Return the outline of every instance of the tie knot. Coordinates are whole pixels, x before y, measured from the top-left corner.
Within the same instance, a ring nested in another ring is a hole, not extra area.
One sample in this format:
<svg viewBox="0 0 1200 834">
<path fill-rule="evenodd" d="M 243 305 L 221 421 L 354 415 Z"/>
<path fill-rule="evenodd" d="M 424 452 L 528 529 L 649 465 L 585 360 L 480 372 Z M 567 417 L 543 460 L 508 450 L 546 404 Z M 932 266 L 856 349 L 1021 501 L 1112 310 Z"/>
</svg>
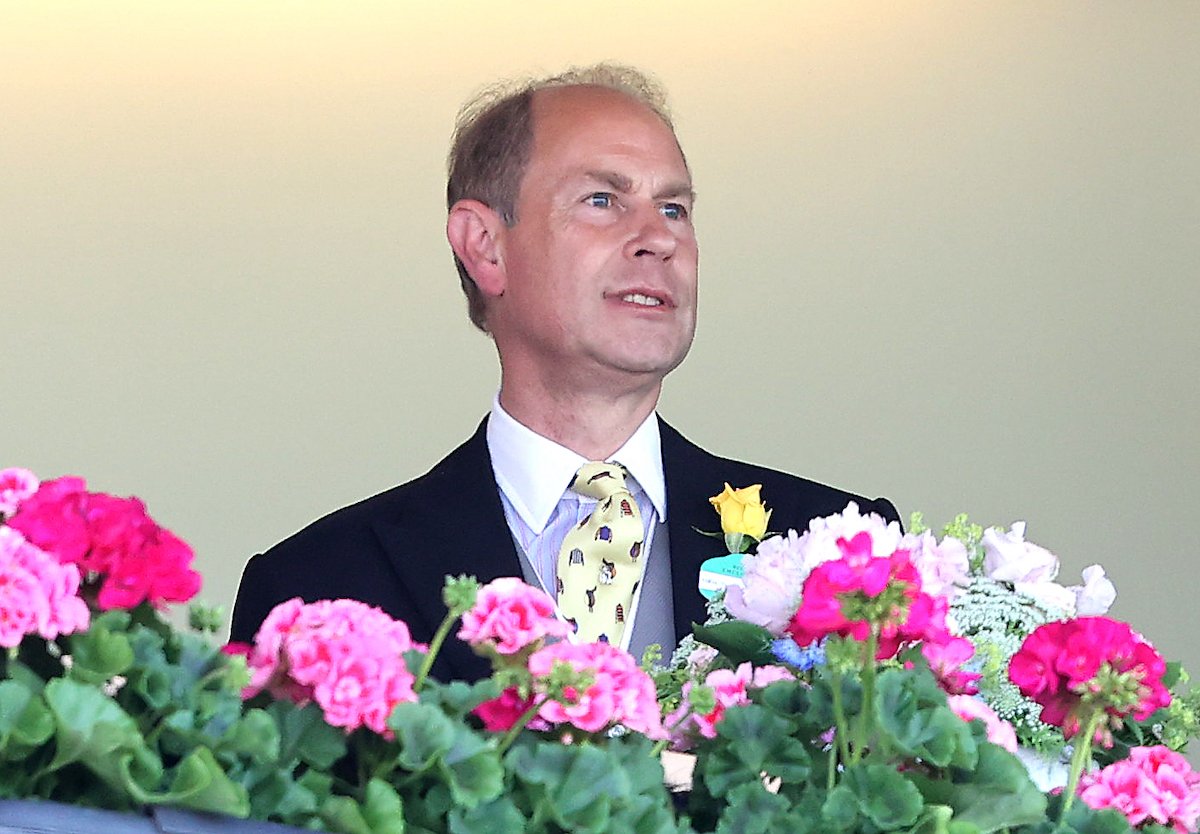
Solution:
<svg viewBox="0 0 1200 834">
<path fill-rule="evenodd" d="M 619 491 L 628 491 L 626 480 L 627 471 L 618 462 L 587 462 L 578 470 L 570 488 L 577 493 L 600 500 L 607 498 Z"/>
</svg>

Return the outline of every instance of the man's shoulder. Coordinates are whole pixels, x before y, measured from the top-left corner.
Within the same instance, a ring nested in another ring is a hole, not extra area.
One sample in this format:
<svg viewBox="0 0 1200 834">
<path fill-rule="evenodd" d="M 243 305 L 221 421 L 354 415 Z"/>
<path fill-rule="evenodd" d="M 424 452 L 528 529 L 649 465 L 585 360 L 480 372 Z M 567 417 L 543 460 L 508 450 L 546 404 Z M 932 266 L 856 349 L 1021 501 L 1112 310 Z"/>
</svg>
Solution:
<svg viewBox="0 0 1200 834">
<path fill-rule="evenodd" d="M 703 479 L 703 489 L 711 489 L 711 494 L 718 493 L 726 481 L 736 488 L 761 483 L 764 502 L 777 510 L 774 519 L 789 524 L 827 515 L 842 512 L 850 502 L 856 503 L 862 513 L 875 512 L 889 520 L 899 520 L 897 510 L 887 498 L 872 498 L 780 470 L 714 454 L 693 443 L 668 424 L 660 421 L 665 466 L 676 468 L 676 480 Z"/>
<path fill-rule="evenodd" d="M 373 536 L 375 527 L 380 524 L 400 524 L 436 506 L 442 501 L 465 490 L 467 481 L 480 478 L 480 471 L 490 480 L 486 448 L 480 432 L 472 436 L 421 476 L 335 510 L 317 519 L 269 549 L 264 555 L 279 552 L 318 551 L 329 553 L 331 545 L 339 545 Z"/>
</svg>

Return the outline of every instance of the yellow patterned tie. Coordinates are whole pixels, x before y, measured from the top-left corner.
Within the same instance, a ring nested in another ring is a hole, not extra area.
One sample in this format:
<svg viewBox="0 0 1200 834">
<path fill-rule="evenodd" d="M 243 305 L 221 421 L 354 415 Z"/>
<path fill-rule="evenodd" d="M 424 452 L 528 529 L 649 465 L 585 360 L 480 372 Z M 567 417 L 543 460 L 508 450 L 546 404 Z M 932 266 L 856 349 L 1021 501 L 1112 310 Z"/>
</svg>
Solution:
<svg viewBox="0 0 1200 834">
<path fill-rule="evenodd" d="M 618 463 L 590 462 L 581 467 L 570 487 L 574 492 L 597 499 L 598 503 L 592 513 L 566 534 L 557 561 L 557 594 L 560 610 L 575 629 L 579 642 L 605 641 L 620 646 L 634 595 L 642 576 L 644 532 L 640 511 L 626 484 L 626 470 Z"/>
</svg>

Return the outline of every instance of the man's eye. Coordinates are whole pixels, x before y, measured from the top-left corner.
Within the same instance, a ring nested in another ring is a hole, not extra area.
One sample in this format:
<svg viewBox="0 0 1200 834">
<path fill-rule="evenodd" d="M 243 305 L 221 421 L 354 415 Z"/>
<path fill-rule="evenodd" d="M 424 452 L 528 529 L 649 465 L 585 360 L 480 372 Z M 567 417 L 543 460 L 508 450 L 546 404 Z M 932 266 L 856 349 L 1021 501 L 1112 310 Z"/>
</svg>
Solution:
<svg viewBox="0 0 1200 834">
<path fill-rule="evenodd" d="M 669 219 L 674 220 L 682 220 L 688 218 L 688 211 L 686 207 L 681 204 L 675 203 L 666 203 L 660 209 L 661 213 Z"/>
<path fill-rule="evenodd" d="M 588 206 L 596 208 L 608 208 L 612 207 L 615 201 L 614 195 L 610 193 L 598 192 L 587 196 L 584 201 Z"/>
</svg>

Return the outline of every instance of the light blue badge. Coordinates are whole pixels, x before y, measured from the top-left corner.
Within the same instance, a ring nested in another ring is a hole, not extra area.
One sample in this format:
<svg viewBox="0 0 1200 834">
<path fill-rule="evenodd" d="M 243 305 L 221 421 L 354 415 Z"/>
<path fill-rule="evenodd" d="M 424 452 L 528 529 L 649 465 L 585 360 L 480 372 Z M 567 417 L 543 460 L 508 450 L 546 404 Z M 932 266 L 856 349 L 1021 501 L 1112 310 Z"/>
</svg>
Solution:
<svg viewBox="0 0 1200 834">
<path fill-rule="evenodd" d="M 741 579 L 743 575 L 743 554 L 730 554 L 708 559 L 702 563 L 699 575 L 699 592 L 707 599 L 711 599 L 719 592 L 731 585 L 741 585 Z"/>
</svg>

